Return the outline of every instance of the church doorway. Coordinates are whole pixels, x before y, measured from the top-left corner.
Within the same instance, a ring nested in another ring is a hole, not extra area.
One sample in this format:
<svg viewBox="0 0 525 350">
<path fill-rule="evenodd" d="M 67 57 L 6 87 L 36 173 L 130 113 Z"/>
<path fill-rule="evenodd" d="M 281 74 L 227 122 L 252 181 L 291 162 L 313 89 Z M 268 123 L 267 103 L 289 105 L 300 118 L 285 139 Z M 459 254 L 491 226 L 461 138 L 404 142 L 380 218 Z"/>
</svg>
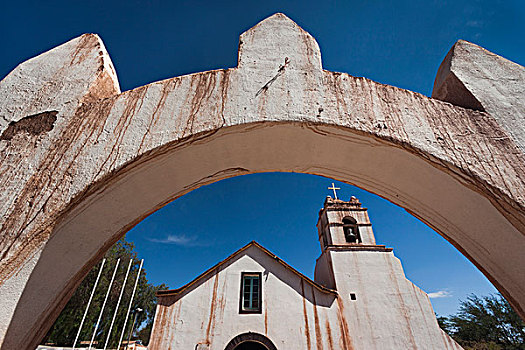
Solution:
<svg viewBox="0 0 525 350">
<path fill-rule="evenodd" d="M 277 350 L 274 344 L 268 338 L 261 334 L 248 332 L 249 333 L 244 333 L 237 336 L 230 341 L 224 350 Z"/>
<path fill-rule="evenodd" d="M 237 350 L 268 350 L 268 348 L 260 343 L 251 341 L 247 341 L 249 342 L 244 342 L 240 344 L 233 349 Z"/>
</svg>

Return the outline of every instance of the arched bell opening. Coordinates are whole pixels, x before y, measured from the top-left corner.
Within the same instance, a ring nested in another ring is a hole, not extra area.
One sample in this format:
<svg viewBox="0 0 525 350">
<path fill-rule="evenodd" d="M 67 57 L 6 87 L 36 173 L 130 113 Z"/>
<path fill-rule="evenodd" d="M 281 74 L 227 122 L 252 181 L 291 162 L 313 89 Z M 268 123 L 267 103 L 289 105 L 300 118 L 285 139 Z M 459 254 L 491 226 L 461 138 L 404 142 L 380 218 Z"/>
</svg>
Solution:
<svg viewBox="0 0 525 350">
<path fill-rule="evenodd" d="M 356 219 L 348 216 L 343 218 L 342 222 L 343 226 L 343 230 L 346 242 L 349 243 L 362 243 L 362 240 L 359 232 L 359 228 Z"/>
</svg>

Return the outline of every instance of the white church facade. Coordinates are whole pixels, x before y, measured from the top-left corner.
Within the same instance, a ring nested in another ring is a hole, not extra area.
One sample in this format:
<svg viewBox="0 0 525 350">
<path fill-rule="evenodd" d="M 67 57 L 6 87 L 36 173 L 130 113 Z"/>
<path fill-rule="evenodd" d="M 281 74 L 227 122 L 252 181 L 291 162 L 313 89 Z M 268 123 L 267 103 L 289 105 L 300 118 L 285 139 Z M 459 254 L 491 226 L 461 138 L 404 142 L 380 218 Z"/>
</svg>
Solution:
<svg viewBox="0 0 525 350">
<path fill-rule="evenodd" d="M 327 197 L 317 224 L 322 253 L 316 263 L 314 280 L 309 279 L 256 242 L 251 242 L 179 289 L 158 292 L 158 304 L 149 349 L 154 350 L 194 349 L 199 350 L 282 350 L 299 349 L 314 350 L 425 349 L 462 349 L 459 345 L 440 329 L 428 297 L 423 291 L 406 279 L 400 261 L 394 256 L 391 248 L 376 244 L 367 211 L 353 196 L 349 202 Z"/>
</svg>

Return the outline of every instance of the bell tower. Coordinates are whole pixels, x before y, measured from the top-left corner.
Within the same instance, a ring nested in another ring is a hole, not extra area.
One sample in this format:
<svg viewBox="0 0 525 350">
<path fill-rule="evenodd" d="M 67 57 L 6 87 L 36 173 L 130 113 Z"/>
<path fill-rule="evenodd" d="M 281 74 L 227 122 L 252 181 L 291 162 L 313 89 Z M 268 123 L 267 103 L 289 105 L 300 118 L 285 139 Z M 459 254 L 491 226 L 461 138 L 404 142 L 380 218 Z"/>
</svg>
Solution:
<svg viewBox="0 0 525 350">
<path fill-rule="evenodd" d="M 343 270 L 353 274 L 353 270 L 349 269 L 350 263 L 354 259 L 361 261 L 372 253 L 391 253 L 392 249 L 376 243 L 368 213 L 368 209 L 363 207 L 361 203 L 356 197 L 352 196 L 348 202 L 337 198 L 337 189 L 333 183 L 329 189 L 334 190 L 334 198 L 327 196 L 324 202 L 323 208 L 319 211 L 319 216 L 317 224 L 318 236 L 321 247 L 321 256 L 317 259 L 314 276 L 315 281 L 329 288 L 338 290 L 337 281 Z"/>
<path fill-rule="evenodd" d="M 358 199 L 352 196 L 349 201 L 345 201 L 328 196 L 325 200 L 323 208 L 320 210 L 317 225 L 320 244 L 323 252 L 330 247 L 338 247 L 362 245 L 375 245 L 375 240 L 366 207 L 364 209 Z"/>
</svg>

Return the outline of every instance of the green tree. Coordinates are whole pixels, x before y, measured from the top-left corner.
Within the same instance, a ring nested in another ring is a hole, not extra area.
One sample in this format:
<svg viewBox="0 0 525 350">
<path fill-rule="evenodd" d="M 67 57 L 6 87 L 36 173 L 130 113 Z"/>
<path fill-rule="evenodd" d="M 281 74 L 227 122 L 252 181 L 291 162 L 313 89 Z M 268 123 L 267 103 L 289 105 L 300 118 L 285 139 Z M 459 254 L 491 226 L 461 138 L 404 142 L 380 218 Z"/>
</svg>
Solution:
<svg viewBox="0 0 525 350">
<path fill-rule="evenodd" d="M 122 238 L 105 254 L 106 261 L 88 313 L 80 334 L 79 341 L 89 341 L 92 335 L 118 259 L 120 258 L 120 263 L 94 340 L 100 345 L 104 344 L 107 336 L 130 259 L 133 261 L 113 328 L 108 347 L 116 347 L 121 334 L 140 262 L 134 249 L 134 245 Z M 81 283 L 45 337 L 45 342 L 55 344 L 59 346 L 72 346 L 93 287 L 97 277 L 101 264 L 100 262 L 91 270 Z M 156 307 L 156 291 L 167 288 L 164 284 L 157 286 L 148 283 L 145 270 L 142 268 L 140 275 L 136 293 L 134 299 L 132 309 L 140 308 L 144 310 L 137 314 L 134 333 L 144 344 L 148 343 Z M 130 313 L 124 338 L 126 340 L 133 321 Z"/>
<path fill-rule="evenodd" d="M 442 328 L 448 333 L 461 345 L 466 349 L 479 350 L 525 350 L 525 324 L 504 298 L 500 294 L 481 297 L 471 294 L 466 301 L 462 301 L 458 313 L 449 317 L 438 317 L 438 322 Z"/>
</svg>

